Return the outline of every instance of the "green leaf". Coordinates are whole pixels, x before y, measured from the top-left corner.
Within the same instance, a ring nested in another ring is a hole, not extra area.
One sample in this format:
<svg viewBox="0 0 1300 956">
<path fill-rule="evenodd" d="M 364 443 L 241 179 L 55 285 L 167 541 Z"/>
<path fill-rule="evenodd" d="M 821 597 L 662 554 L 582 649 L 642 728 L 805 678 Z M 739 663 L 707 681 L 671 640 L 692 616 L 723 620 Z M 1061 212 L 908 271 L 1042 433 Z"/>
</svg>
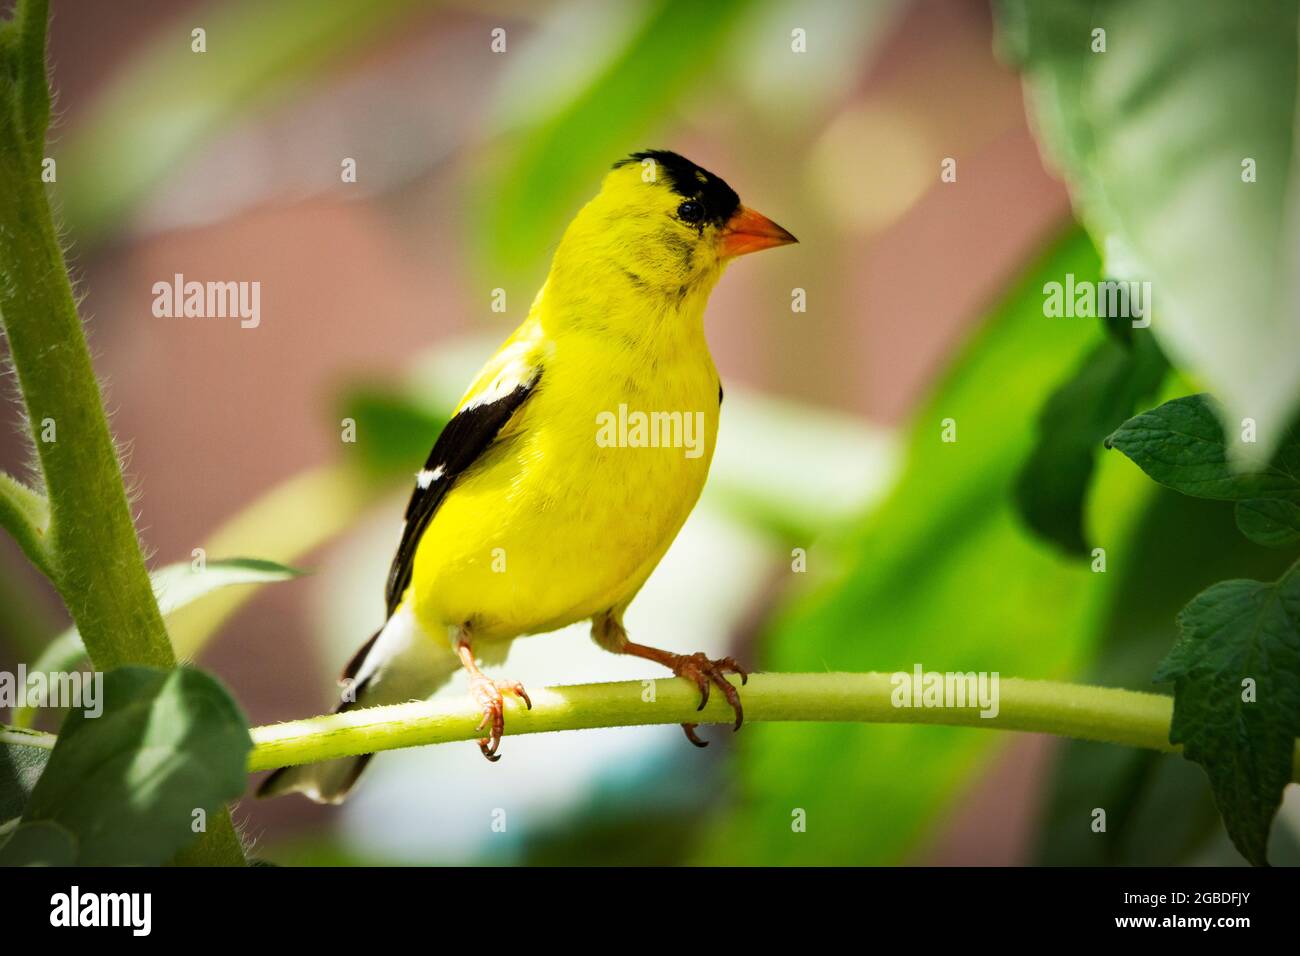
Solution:
<svg viewBox="0 0 1300 956">
<path fill-rule="evenodd" d="M 75 835 L 58 824 L 49 821 L 18 826 L 0 848 L 0 867 L 37 866 L 74 866 L 77 861 L 77 841 Z"/>
<path fill-rule="evenodd" d="M 1155 680 L 1175 682 L 1175 705 L 1170 742 L 1183 745 L 1185 757 L 1204 766 L 1232 842 L 1252 864 L 1266 865 L 1269 828 L 1291 777 L 1296 738 L 1300 735 L 1300 561 L 1273 584 L 1249 580 L 1221 581 L 1201 593 L 1178 616 L 1181 638 L 1156 672 Z"/>
<path fill-rule="evenodd" d="M 1039 818 L 1036 862 L 1047 865 L 1184 865 L 1200 859 L 1225 833 L 1211 793 L 1198 767 L 1176 755 L 1163 755 L 1084 741 L 1062 741 L 1054 749 L 1054 768 L 1049 775 L 1047 803 Z M 1095 661 L 1081 679 L 1100 686 L 1143 687 L 1178 637 L 1176 615 L 1199 591 L 1227 577 L 1275 578 L 1285 571 L 1290 561 L 1280 553 L 1256 547 L 1234 531 L 1233 508 L 1229 503 L 1191 498 L 1159 487 L 1132 535 L 1132 550 L 1107 573 L 1122 575 L 1099 629 L 1102 637 Z M 1106 831 L 1093 831 L 1093 813 L 1099 807 L 1106 812 Z M 1275 834 L 1273 853 L 1285 853 Z"/>
<path fill-rule="evenodd" d="M 218 589 L 237 585 L 258 584 L 288 580 L 306 572 L 273 562 L 254 558 L 232 558 L 208 561 L 198 570 L 189 562 L 178 562 L 150 573 L 151 583 L 160 609 L 164 617 L 195 602 Z M 73 627 L 56 637 L 29 668 L 30 672 L 64 672 L 78 669 L 85 661 L 86 652 L 77 629 Z M 31 726 L 35 714 L 34 707 L 15 708 L 12 720 L 15 726 L 22 728 Z"/>
<path fill-rule="evenodd" d="M 183 667 L 168 671 L 124 666 L 103 676 L 103 713 L 96 719 L 74 709 L 65 721 L 47 766 L 32 792 L 23 824 L 50 822 L 62 826 L 77 838 L 77 865 L 162 865 L 197 837 L 193 825 L 199 809 L 209 818 L 244 791 L 246 761 L 252 745 L 243 713 L 219 683 L 199 670 Z"/>
<path fill-rule="evenodd" d="M 816 589 L 785 609 L 765 636 L 761 664 L 766 669 L 795 671 L 932 669 L 943 671 L 995 670 L 1004 675 L 1060 677 L 1076 664 L 1097 631 L 1094 607 L 1107 592 L 1112 578 L 1060 557 L 1024 531 L 1010 503 L 1017 467 L 1028 452 L 1034 414 L 1053 388 L 1095 345 L 1100 332 L 1094 324 L 1043 320 L 1041 285 L 1054 274 L 1097 275 L 1097 259 L 1088 239 L 1076 231 L 1047 254 L 1005 300 L 920 410 L 911 434 L 906 464 L 891 494 L 847 535 L 835 552 L 809 555 L 809 576 L 839 566 L 844 573 L 821 574 Z M 819 725 L 816 729 L 775 724 L 737 735 L 742 789 L 737 805 L 709 833 L 702 860 L 741 863 L 871 864 L 896 862 L 915 849 L 931 823 L 998 744 L 996 735 L 930 726 Z M 1116 562 L 1123 553 L 1123 532 L 1129 509 L 1143 501 L 1143 479 L 1104 465 L 1093 498 L 1098 531 Z M 806 810 L 807 832 L 792 832 L 791 813 Z M 942 441 L 945 418 L 955 420 L 956 442 Z"/>
<path fill-rule="evenodd" d="M 1154 480 L 1181 493 L 1204 498 L 1237 501 L 1256 498 L 1300 499 L 1300 439 L 1294 431 L 1287 436 L 1272 463 L 1253 471 L 1240 470 L 1230 459 L 1215 405 L 1208 395 L 1194 395 L 1173 400 L 1126 422 L 1107 439 L 1106 446 L 1119 449 Z"/>
<path fill-rule="evenodd" d="M 1108 275 L 1150 283 L 1156 310 L 1151 327 L 1171 361 L 1190 372 L 1225 402 L 1225 424 L 1250 417 L 1259 422 L 1259 446 L 1267 457 L 1275 447 L 1300 397 L 1299 293 L 1292 270 L 1298 243 L 1295 195 L 1300 178 L 1294 143 L 1297 108 L 1297 4 L 1292 0 L 1258 0 L 1244 5 L 1211 0 L 1101 0 L 1085 3 L 1002 0 L 998 3 L 1000 48 L 1023 70 L 1030 113 L 1046 153 L 1067 179 L 1073 202 L 1098 247 L 1106 251 Z M 1094 52 L 1094 30 L 1105 30 L 1105 52 Z M 1254 181 L 1248 183 L 1243 163 L 1253 163 Z M 1247 450 L 1234 444 L 1233 457 Z"/>
<path fill-rule="evenodd" d="M 688 3 L 660 0 L 652 5 L 644 22 L 608 60 L 608 65 L 566 96 L 535 124 L 514 134 L 498 153 L 509 158 L 483 176 L 478 193 L 485 210 L 475 216 L 479 243 L 493 267 L 517 274 L 539 265 L 539 250 L 550 249 L 599 176 L 615 161 L 635 149 L 657 145 L 644 141 L 707 67 L 724 52 L 726 31 L 749 5 L 745 0 L 714 0 L 708 3 Z M 552 37 L 551 43 L 565 43 L 564 37 Z M 544 74 L 532 82 L 546 82 Z"/>
<path fill-rule="evenodd" d="M 1015 494 L 1021 516 L 1032 530 L 1071 554 L 1086 556 L 1089 550 L 1084 528 L 1084 502 L 1105 437 L 1160 387 L 1168 366 L 1151 336 L 1144 334 L 1127 348 L 1110 338 L 1098 345 L 1046 402 L 1038 421 L 1038 441 L 1017 480 Z"/>
<path fill-rule="evenodd" d="M 232 558 L 208 561 L 196 569 L 192 563 L 180 562 L 166 566 L 152 573 L 151 578 L 161 611 L 166 616 L 216 590 L 230 586 L 284 581 L 301 576 L 307 572 L 274 562 L 255 558 Z"/>
<path fill-rule="evenodd" d="M 21 817 L 25 809 L 31 793 L 48 760 L 51 750 L 48 746 L 40 746 L 25 741 L 27 737 L 34 741 L 41 738 L 48 739 L 47 735 L 22 731 L 6 727 L 0 727 L 0 824 Z"/>
<path fill-rule="evenodd" d="M 1253 542 L 1270 547 L 1287 547 L 1300 543 L 1300 505 L 1293 501 L 1278 499 L 1249 499 L 1236 503 L 1236 523 L 1241 532 Z"/>
</svg>

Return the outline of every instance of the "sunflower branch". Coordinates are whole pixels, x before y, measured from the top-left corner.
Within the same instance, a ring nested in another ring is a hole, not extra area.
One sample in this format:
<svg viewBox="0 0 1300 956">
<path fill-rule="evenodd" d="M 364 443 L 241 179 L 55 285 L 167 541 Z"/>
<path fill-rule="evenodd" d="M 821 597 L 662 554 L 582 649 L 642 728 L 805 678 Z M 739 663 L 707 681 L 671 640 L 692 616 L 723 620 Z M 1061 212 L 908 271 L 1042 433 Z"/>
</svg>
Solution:
<svg viewBox="0 0 1300 956">
<path fill-rule="evenodd" d="M 1173 699 L 1159 694 L 1050 681 L 1007 679 L 999 681 L 996 716 L 983 717 L 978 707 L 896 707 L 893 675 L 885 673 L 754 674 L 742 690 L 746 722 L 839 722 L 928 724 L 1047 734 L 1173 753 L 1181 750 L 1168 741 Z M 369 708 L 252 728 L 254 748 L 249 761 L 250 772 L 353 755 L 479 738 L 479 711 L 467 695 Z M 730 725 L 735 716 L 718 694 L 699 712 L 696 686 L 679 678 L 551 687 L 531 692 L 532 710 L 507 697 L 506 736 L 610 727 L 692 723 Z M 57 737 L 0 726 L 0 742 L 52 748 Z M 1293 766 L 1293 779 L 1300 782 L 1300 745 Z"/>
<path fill-rule="evenodd" d="M 1167 752 L 1179 751 L 1168 742 L 1173 698 L 1157 694 L 1047 681 L 1001 679 L 996 716 L 982 717 L 978 707 L 896 707 L 893 676 L 886 673 L 754 674 L 742 691 L 746 723 L 785 721 L 935 724 L 1051 734 Z M 480 714 L 468 696 L 363 709 L 254 728 L 250 771 L 406 747 L 476 739 Z M 506 735 L 611 727 L 676 723 L 731 724 L 734 714 L 717 693 L 703 711 L 697 711 L 698 693 L 693 684 L 677 678 L 666 679 L 553 687 L 531 692 L 533 710 L 507 699 Z"/>
</svg>

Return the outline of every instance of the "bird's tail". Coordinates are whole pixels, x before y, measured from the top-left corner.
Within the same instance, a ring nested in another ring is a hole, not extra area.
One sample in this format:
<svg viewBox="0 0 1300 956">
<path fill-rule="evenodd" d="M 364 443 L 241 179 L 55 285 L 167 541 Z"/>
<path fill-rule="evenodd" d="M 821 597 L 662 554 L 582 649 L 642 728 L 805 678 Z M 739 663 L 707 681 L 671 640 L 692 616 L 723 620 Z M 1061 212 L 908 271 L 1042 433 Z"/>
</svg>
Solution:
<svg viewBox="0 0 1300 956">
<path fill-rule="evenodd" d="M 341 680 L 349 691 L 336 712 L 362 707 L 396 703 L 428 697 L 446 682 L 459 666 L 459 659 L 446 643 L 432 637 L 420 627 L 409 607 L 402 604 L 383 627 L 360 648 L 344 670 Z M 346 798 L 373 754 L 366 754 L 297 766 L 280 768 L 266 778 L 257 790 L 257 797 L 263 798 L 298 792 L 319 803 L 340 804 Z"/>
</svg>

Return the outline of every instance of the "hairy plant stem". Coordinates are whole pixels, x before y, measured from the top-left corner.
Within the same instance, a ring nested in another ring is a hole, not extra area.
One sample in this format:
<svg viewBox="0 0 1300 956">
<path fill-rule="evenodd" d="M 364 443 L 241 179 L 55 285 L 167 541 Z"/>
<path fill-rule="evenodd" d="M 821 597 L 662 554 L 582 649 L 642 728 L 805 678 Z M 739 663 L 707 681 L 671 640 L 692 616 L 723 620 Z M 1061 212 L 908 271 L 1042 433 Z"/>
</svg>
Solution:
<svg viewBox="0 0 1300 956">
<path fill-rule="evenodd" d="M 45 63 L 48 0 L 20 0 L 12 23 L 3 24 L 0 46 L 0 315 L 34 437 L 48 502 L 48 528 L 35 564 L 49 575 L 75 620 L 95 668 L 104 670 L 130 663 L 169 669 L 176 662 L 147 573 L 82 326 L 40 174 L 50 102 Z M 242 847 L 224 810 L 188 856 L 189 861 L 211 864 L 243 864 Z M 30 491 L 7 496 L 35 507 Z"/>
<path fill-rule="evenodd" d="M 1000 679 L 997 716 L 981 717 L 979 707 L 897 707 L 892 675 L 885 673 L 754 674 L 741 691 L 746 723 L 778 721 L 900 723 L 932 724 L 1044 733 L 1168 752 L 1180 750 L 1168 742 L 1173 698 L 1157 694 L 1048 681 Z M 254 750 L 250 758 L 250 771 L 406 747 L 479 738 L 480 713 L 469 697 L 450 698 L 371 708 L 253 728 Z M 697 711 L 699 696 L 694 685 L 680 678 L 554 687 L 531 691 L 532 710 L 508 699 L 507 735 L 606 727 L 677 723 L 730 724 L 735 716 L 716 690 L 703 711 Z M 1296 779 L 1300 779 L 1300 760 L 1296 763 Z"/>
</svg>

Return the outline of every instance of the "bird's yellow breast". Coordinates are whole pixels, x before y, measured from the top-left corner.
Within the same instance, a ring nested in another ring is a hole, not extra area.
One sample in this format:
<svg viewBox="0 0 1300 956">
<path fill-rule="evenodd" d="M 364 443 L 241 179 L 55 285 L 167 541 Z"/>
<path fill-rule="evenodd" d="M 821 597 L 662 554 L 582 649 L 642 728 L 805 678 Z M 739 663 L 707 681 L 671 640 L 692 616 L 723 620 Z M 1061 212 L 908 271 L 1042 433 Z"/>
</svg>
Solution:
<svg viewBox="0 0 1300 956">
<path fill-rule="evenodd" d="M 494 640 L 547 631 L 627 604 L 653 570 L 698 499 L 712 458 L 718 426 L 719 380 L 698 325 L 633 341 L 587 329 L 537 338 L 541 376 L 536 389 L 484 457 L 458 479 L 431 522 L 417 549 L 410 597 L 421 622 L 432 634 L 468 622 L 478 639 Z"/>
</svg>

